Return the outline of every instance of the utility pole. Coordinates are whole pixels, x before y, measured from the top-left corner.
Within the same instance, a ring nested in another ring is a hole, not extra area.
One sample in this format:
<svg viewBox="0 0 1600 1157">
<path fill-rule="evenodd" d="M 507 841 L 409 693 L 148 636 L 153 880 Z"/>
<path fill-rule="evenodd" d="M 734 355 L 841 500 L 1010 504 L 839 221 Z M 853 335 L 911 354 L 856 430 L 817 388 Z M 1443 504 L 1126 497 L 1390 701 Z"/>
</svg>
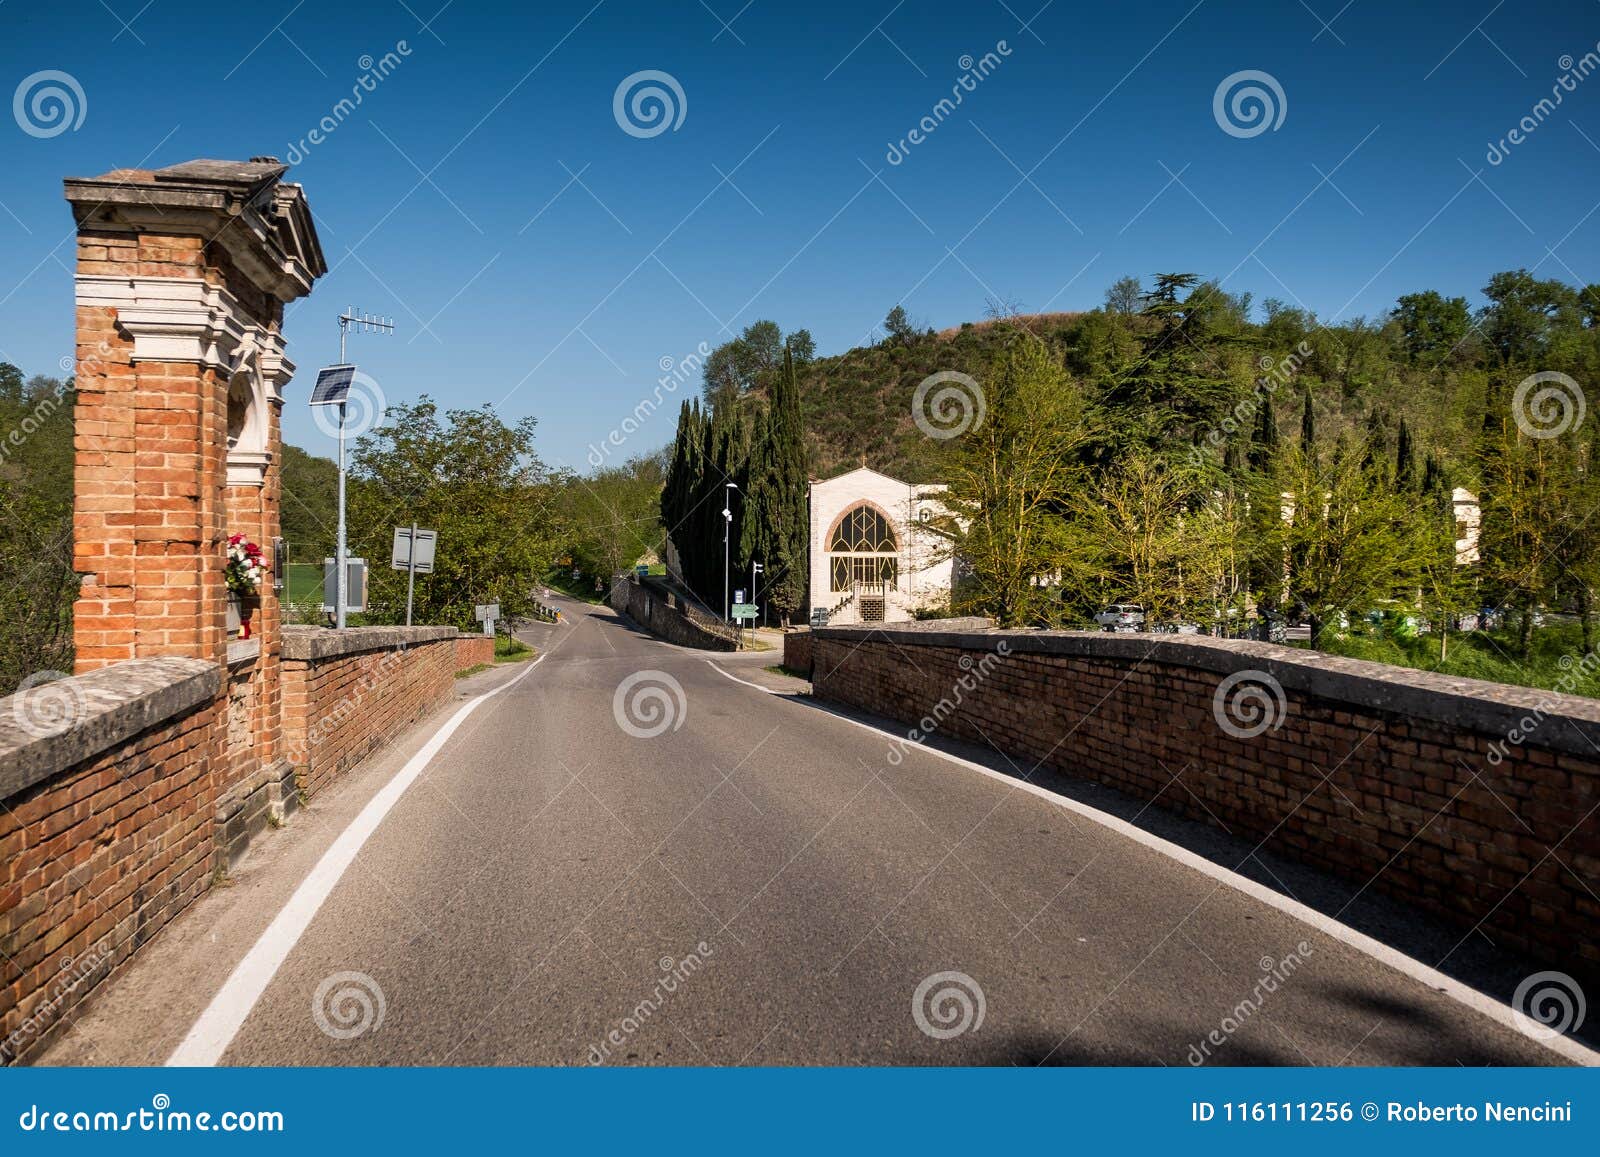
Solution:
<svg viewBox="0 0 1600 1157">
<path fill-rule="evenodd" d="M 408 558 L 408 577 L 406 626 L 410 627 L 412 623 L 414 584 L 416 565 L 417 539 L 418 524 L 413 520 L 410 530 L 410 546 Z"/>
<path fill-rule="evenodd" d="M 338 395 L 338 509 L 335 564 L 336 576 L 335 627 L 341 630 L 347 626 L 348 591 L 345 430 L 348 390 L 354 375 L 354 367 L 349 365 L 350 375 L 343 380 L 344 391 Z M 390 319 L 361 314 L 350 306 L 337 318 L 340 332 L 340 366 L 345 367 L 347 333 L 353 328 L 358 332 L 393 334 L 394 324 Z M 312 405 L 318 404 L 314 394 Z"/>
<path fill-rule="evenodd" d="M 751 561 L 751 575 L 750 602 L 759 604 L 759 600 L 757 596 L 757 575 L 764 573 L 764 566 L 753 559 Z"/>
<path fill-rule="evenodd" d="M 725 623 L 731 619 L 731 605 L 729 599 L 729 541 L 732 518 L 731 507 L 731 490 L 738 489 L 737 484 L 732 482 L 725 482 L 725 503 L 722 513 L 725 520 L 724 535 L 724 579 L 724 619 Z"/>
</svg>

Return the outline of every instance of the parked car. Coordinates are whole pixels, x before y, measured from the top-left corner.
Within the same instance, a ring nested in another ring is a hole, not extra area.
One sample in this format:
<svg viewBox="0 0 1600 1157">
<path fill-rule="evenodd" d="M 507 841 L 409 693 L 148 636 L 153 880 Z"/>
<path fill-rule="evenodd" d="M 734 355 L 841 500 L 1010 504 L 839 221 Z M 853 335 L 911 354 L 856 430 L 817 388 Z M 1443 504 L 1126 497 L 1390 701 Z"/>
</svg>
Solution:
<svg viewBox="0 0 1600 1157">
<path fill-rule="evenodd" d="M 1142 605 L 1130 603 L 1116 603 L 1108 606 L 1093 618 L 1105 631 L 1132 632 L 1141 629 L 1145 621 L 1145 614 Z"/>
</svg>

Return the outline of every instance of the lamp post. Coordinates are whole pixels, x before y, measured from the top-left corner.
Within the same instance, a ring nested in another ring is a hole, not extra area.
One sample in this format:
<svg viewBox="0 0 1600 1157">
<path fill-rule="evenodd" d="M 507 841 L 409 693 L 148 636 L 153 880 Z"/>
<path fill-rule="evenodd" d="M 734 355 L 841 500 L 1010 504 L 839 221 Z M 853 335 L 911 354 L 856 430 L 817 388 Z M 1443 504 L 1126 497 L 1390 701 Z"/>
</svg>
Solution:
<svg viewBox="0 0 1600 1157">
<path fill-rule="evenodd" d="M 729 601 L 729 542 L 732 518 L 731 507 L 731 495 L 730 491 L 738 488 L 736 483 L 725 482 L 725 501 L 722 513 L 725 520 L 724 535 L 724 621 L 728 622 L 731 617 L 731 605 Z"/>
</svg>

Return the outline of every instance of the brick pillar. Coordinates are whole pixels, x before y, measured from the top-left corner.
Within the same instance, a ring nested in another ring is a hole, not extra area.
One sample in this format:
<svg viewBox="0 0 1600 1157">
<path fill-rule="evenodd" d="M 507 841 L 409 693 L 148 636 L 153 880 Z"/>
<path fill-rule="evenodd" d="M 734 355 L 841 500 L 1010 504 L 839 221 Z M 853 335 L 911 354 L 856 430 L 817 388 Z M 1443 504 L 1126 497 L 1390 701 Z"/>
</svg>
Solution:
<svg viewBox="0 0 1600 1157">
<path fill-rule="evenodd" d="M 75 567 L 83 577 L 74 620 L 78 672 L 133 658 L 180 656 L 213 661 L 227 672 L 218 693 L 226 702 L 216 758 L 218 818 L 234 838 L 235 819 L 275 778 L 281 753 L 278 604 L 271 587 L 263 590 L 256 623 L 259 646 L 230 655 L 224 570 L 228 535 L 242 532 L 269 552 L 279 533 L 280 471 L 279 410 L 294 367 L 285 355 L 282 324 L 284 304 L 304 295 L 326 268 L 302 189 L 280 180 L 287 166 L 260 157 L 250 162 L 193 161 L 159 170 L 119 170 L 93 179 L 69 179 L 64 185 L 78 225 Z"/>
</svg>

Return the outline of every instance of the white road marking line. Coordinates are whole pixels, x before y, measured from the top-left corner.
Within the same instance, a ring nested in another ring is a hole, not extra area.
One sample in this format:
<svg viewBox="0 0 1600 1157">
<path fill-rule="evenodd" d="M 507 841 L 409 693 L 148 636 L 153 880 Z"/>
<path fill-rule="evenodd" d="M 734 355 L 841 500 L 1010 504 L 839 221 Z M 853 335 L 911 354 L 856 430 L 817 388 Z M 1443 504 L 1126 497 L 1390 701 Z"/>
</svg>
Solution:
<svg viewBox="0 0 1600 1157">
<path fill-rule="evenodd" d="M 921 743 L 914 744 L 919 750 L 1024 791 L 1107 828 L 1305 924 L 1335 940 L 1374 959 L 1506 1027 L 1513 1029 L 1567 1059 L 1583 1066 L 1600 1066 L 1600 1053 L 1575 1037 L 1561 1036 L 1545 1039 L 1529 1035 L 1526 1025 L 1531 1022 L 1516 1010 L 1329 916 L 1099 809 L 956 755 Z M 839 720 L 883 736 L 894 736 L 883 728 L 847 716 L 815 698 L 811 704 Z M 703 660 L 727 678 L 780 698 L 789 696 L 733 675 L 710 659 Z"/>
<path fill-rule="evenodd" d="M 780 692 L 738 677 L 732 674 L 718 664 L 708 658 L 705 662 L 720 673 L 733 681 L 755 689 L 767 694 L 778 695 Z"/>
<path fill-rule="evenodd" d="M 464 721 L 484 702 L 523 681 L 546 656 L 541 654 L 511 680 L 464 703 L 368 803 L 331 845 L 241 961 L 165 1063 L 169 1066 L 216 1066 L 274 976 L 369 837 Z"/>
</svg>

